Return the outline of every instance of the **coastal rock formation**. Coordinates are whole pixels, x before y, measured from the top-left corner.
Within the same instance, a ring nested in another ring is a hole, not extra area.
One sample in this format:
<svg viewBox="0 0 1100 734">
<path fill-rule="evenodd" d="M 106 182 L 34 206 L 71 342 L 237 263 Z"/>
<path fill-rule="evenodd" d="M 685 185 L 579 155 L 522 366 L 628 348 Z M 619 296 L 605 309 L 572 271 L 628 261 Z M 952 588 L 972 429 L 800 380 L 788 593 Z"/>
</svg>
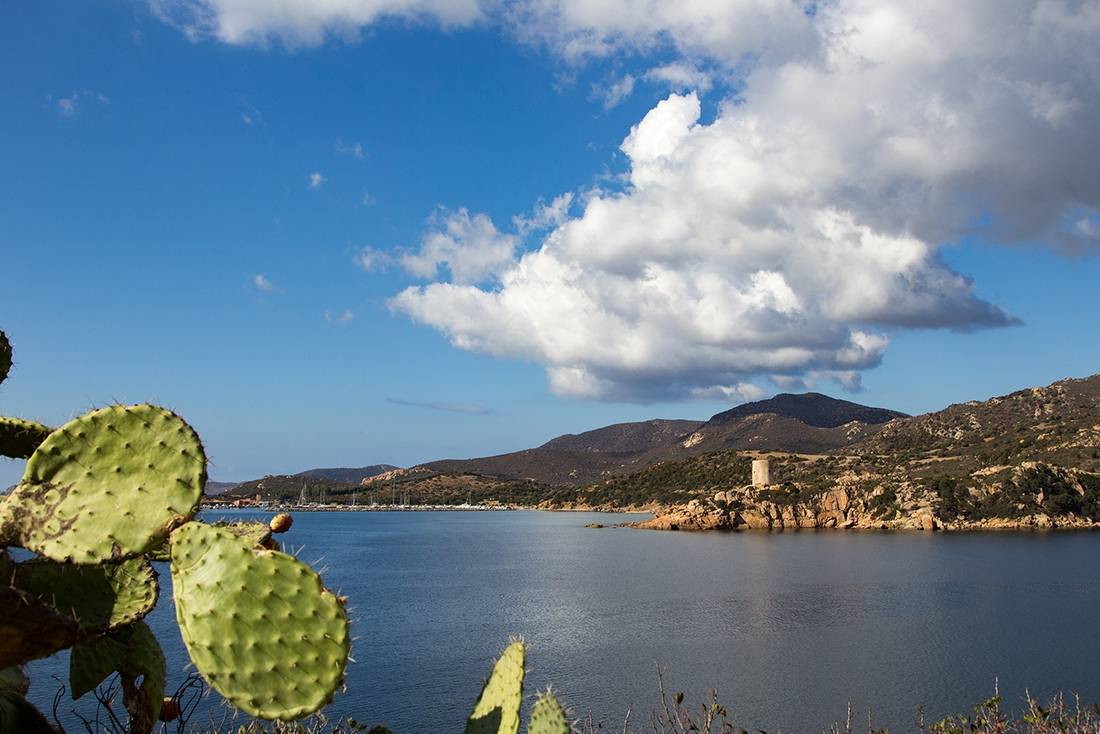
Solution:
<svg viewBox="0 0 1100 734">
<path fill-rule="evenodd" d="M 1001 507 L 1010 502 L 1018 513 L 960 514 L 954 495 L 907 482 L 897 486 L 883 484 L 867 487 L 867 477 L 853 473 L 842 475 L 831 490 L 807 494 L 790 485 L 744 486 L 714 493 L 711 497 L 658 508 L 653 519 L 630 524 L 635 528 L 666 530 L 706 530 L 881 529 L 929 531 L 949 530 L 1089 528 L 1100 527 L 1100 523 L 1079 509 L 1083 503 L 1095 501 L 1096 490 L 1081 473 L 1030 461 L 1010 471 L 1001 483 L 962 489 L 979 506 Z"/>
</svg>

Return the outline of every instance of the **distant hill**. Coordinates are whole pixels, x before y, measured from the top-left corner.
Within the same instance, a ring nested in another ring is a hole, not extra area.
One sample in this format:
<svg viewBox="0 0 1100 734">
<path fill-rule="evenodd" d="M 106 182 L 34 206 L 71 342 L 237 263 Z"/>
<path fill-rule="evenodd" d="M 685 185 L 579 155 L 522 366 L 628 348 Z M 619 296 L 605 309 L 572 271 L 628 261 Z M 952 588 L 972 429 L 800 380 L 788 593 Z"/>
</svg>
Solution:
<svg viewBox="0 0 1100 734">
<path fill-rule="evenodd" d="M 440 472 L 485 475 L 511 480 L 527 480 L 552 485 L 573 485 L 586 484 L 606 476 L 628 473 L 647 465 L 654 460 L 649 453 L 676 446 L 676 441 L 701 424 L 697 421 L 655 419 L 650 421 L 616 424 L 578 434 L 569 434 L 552 439 L 539 447 L 500 455 L 470 459 L 432 461 L 421 467 Z"/>
<path fill-rule="evenodd" d="M 871 436 L 890 420 L 906 417 L 904 413 L 857 404 L 816 393 L 778 395 L 772 399 L 750 403 L 719 413 L 706 422 L 683 420 L 657 420 L 613 425 L 578 434 L 559 436 L 536 448 L 494 456 L 471 459 L 434 461 L 421 466 L 438 472 L 476 474 L 510 480 L 527 480 L 555 486 L 581 485 L 626 475 L 661 462 L 722 450 L 787 451 L 801 453 L 822 453 L 846 446 Z"/>
<path fill-rule="evenodd" d="M 887 527 L 921 529 L 1100 527 L 1100 374 L 1082 379 L 1069 379 L 981 401 L 972 401 L 920 416 L 892 419 L 864 438 L 823 454 L 771 453 L 773 486 L 762 489 L 746 488 L 750 456 L 731 449 L 663 462 L 628 475 L 577 488 L 571 499 L 556 491 L 543 506 L 624 506 L 652 502 L 676 507 L 647 527 L 735 527 Z M 772 415 L 741 417 L 740 421 L 789 421 Z"/>
<path fill-rule="evenodd" d="M 834 428 L 855 421 L 872 425 L 881 424 L 897 418 L 906 418 L 907 414 L 892 410 L 866 406 L 849 401 L 837 399 L 818 393 L 809 392 L 801 394 L 782 393 L 766 400 L 746 403 L 713 416 L 708 423 L 712 425 L 726 424 L 752 415 L 771 414 L 797 420 L 809 426 L 823 428 Z"/>
<path fill-rule="evenodd" d="M 666 445 L 692 432 L 702 424 L 700 421 L 655 419 L 648 421 L 616 424 L 584 432 L 580 434 L 568 434 L 552 439 L 538 448 L 543 450 L 571 452 L 620 453 L 641 452 Z"/>
<path fill-rule="evenodd" d="M 391 470 L 399 468 L 393 465 L 382 464 L 354 468 L 322 468 L 312 469 L 297 473 L 293 476 L 312 478 L 322 478 L 349 484 L 358 484 L 364 479 L 378 475 Z"/>
<path fill-rule="evenodd" d="M 304 487 L 308 501 L 317 502 L 323 494 L 327 500 L 345 494 L 351 495 L 360 486 L 356 483 L 341 482 L 324 477 L 310 477 L 299 475 L 269 475 L 259 479 L 242 482 L 226 492 L 226 496 L 241 496 L 248 497 L 259 495 L 266 500 L 293 501 L 299 499 Z"/>
<path fill-rule="evenodd" d="M 878 433 L 850 446 L 850 452 L 866 455 L 874 454 L 924 458 L 969 457 L 971 462 L 1004 464 L 1025 459 L 1051 461 L 1055 463 L 1093 464 L 1100 450 L 1100 374 L 1080 379 L 1064 379 L 1045 387 L 1025 389 L 987 400 L 952 405 L 940 411 L 888 423 Z"/>
<path fill-rule="evenodd" d="M 227 492 L 237 486 L 237 483 L 231 482 L 221 482 L 209 480 L 205 484 L 204 494 L 211 496 L 215 496 Z"/>
</svg>

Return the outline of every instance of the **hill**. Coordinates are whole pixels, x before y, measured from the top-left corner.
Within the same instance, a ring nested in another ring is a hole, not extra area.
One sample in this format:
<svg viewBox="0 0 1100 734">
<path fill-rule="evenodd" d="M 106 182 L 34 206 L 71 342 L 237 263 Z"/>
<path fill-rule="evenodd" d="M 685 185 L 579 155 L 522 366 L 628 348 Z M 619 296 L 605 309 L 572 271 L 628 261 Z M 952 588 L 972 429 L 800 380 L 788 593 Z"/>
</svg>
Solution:
<svg viewBox="0 0 1100 734">
<path fill-rule="evenodd" d="M 586 484 L 607 476 L 629 473 L 652 463 L 664 451 L 674 450 L 677 441 L 701 423 L 697 421 L 655 419 L 642 422 L 615 424 L 579 434 L 569 434 L 557 437 L 538 447 L 500 455 L 470 459 L 433 461 L 425 464 L 421 468 L 441 472 L 492 476 L 504 479 L 530 481 L 550 485 L 573 485 Z"/>
<path fill-rule="evenodd" d="M 782 393 L 766 400 L 746 403 L 713 416 L 708 423 L 712 425 L 722 425 L 750 416 L 768 414 L 794 419 L 808 426 L 823 428 L 834 428 L 853 422 L 875 425 L 885 423 L 893 419 L 906 418 L 907 414 L 892 410 L 861 405 L 850 401 L 837 399 L 818 393 L 809 392 L 801 394 Z"/>
<path fill-rule="evenodd" d="M 801 455 L 785 452 L 771 454 L 773 485 L 765 488 L 746 487 L 749 459 L 756 455 L 724 450 L 650 467 L 637 473 L 581 488 L 567 505 L 657 502 L 668 506 L 650 527 L 700 528 L 715 527 L 890 527 L 926 529 L 1088 527 L 1100 524 L 1100 379 L 1100 375 L 1082 379 L 1070 379 L 989 399 L 950 406 L 942 411 L 909 418 L 895 418 L 864 439 L 825 454 Z"/>
<path fill-rule="evenodd" d="M 526 480 L 553 486 L 582 485 L 628 474 L 662 462 L 723 450 L 782 451 L 818 453 L 841 448 L 871 436 L 890 420 L 905 417 L 905 413 L 865 406 L 815 393 L 783 394 L 771 399 L 747 404 L 717 414 L 707 421 L 662 420 L 617 424 L 578 434 L 561 435 L 536 448 L 494 456 L 471 459 L 434 461 L 421 466 L 438 472 L 478 474 L 512 480 Z"/>
<path fill-rule="evenodd" d="M 311 469 L 292 475 L 305 478 L 328 479 L 337 482 L 352 484 L 359 484 L 363 479 L 375 476 L 399 468 L 393 465 L 382 464 L 354 468 L 323 468 Z"/>
</svg>

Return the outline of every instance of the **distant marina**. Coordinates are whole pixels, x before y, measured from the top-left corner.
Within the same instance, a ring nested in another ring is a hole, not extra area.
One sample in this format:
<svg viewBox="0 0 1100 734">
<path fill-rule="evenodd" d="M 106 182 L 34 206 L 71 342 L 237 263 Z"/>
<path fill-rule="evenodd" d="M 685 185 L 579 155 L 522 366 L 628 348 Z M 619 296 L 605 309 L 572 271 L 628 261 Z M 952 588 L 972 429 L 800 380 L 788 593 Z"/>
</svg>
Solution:
<svg viewBox="0 0 1100 734">
<path fill-rule="evenodd" d="M 324 489 L 320 489 L 316 502 L 310 500 L 308 482 L 305 482 L 296 502 L 277 502 L 265 499 L 259 493 L 252 497 L 233 497 L 207 496 L 202 500 L 206 509 L 251 509 L 270 512 L 376 512 L 487 511 L 515 511 L 517 507 L 500 503 L 472 504 L 469 497 L 462 504 L 415 504 L 411 502 L 408 492 L 402 492 L 399 497 L 396 491 L 391 490 L 389 503 L 377 501 L 376 492 L 367 492 L 367 504 L 359 504 L 359 492 L 352 493 L 350 505 L 345 501 L 331 502 L 327 501 Z"/>
</svg>

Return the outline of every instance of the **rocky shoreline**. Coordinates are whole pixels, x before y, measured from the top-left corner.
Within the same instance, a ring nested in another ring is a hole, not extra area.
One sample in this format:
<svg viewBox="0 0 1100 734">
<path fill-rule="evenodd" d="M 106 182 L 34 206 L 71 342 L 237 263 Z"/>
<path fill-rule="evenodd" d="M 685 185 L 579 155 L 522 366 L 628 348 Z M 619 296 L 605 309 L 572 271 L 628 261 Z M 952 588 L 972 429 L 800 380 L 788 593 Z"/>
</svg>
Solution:
<svg viewBox="0 0 1100 734">
<path fill-rule="evenodd" d="M 1100 523 L 1077 515 L 1026 514 L 1016 517 L 991 517 L 974 520 L 960 519 L 945 520 L 937 515 L 934 503 L 925 493 L 912 493 L 908 498 L 903 491 L 899 492 L 900 508 L 885 514 L 872 497 L 858 497 L 842 487 L 825 492 L 811 502 L 778 502 L 769 488 L 748 487 L 720 492 L 705 500 L 695 499 L 684 505 L 654 508 L 652 519 L 622 525 L 642 529 L 687 531 L 784 530 L 800 529 L 954 531 L 999 530 L 1098 529 Z"/>
</svg>

